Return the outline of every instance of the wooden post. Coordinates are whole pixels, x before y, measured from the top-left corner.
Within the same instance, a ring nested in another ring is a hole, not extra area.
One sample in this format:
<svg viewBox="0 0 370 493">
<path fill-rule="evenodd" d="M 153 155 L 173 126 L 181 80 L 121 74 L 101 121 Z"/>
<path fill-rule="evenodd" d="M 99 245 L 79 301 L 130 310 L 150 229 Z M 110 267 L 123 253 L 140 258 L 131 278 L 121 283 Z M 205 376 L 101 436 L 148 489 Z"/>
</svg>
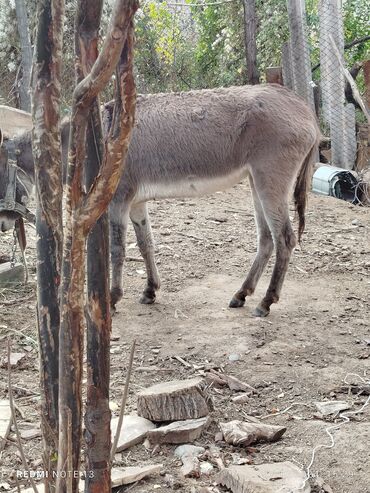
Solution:
<svg viewBox="0 0 370 493">
<path fill-rule="evenodd" d="M 292 62 L 291 55 L 290 40 L 283 44 L 282 51 L 282 71 L 283 85 L 289 88 L 289 89 L 293 89 L 293 75 Z"/>
<path fill-rule="evenodd" d="M 45 476 L 45 492 L 55 492 L 55 481 L 56 459 L 58 452 L 58 387 L 59 375 L 58 364 L 60 313 L 59 308 L 59 291 L 61 274 L 62 250 L 62 163 L 60 144 L 59 122 L 60 104 L 60 80 L 62 53 L 62 41 L 64 10 L 64 2 L 59 0 L 47 0 L 38 2 L 38 23 L 33 70 L 33 93 L 32 108 L 33 130 L 32 138 L 35 169 L 37 208 L 36 214 L 37 250 L 37 316 L 40 357 L 41 425 L 43 436 L 43 455 Z"/>
<path fill-rule="evenodd" d="M 283 81 L 282 68 L 280 67 L 270 67 L 266 68 L 266 82 L 269 83 L 274 83 L 278 84 L 283 85 Z"/>
<path fill-rule="evenodd" d="M 59 403 L 60 415 L 57 489 L 58 493 L 77 493 L 79 479 L 82 399 L 81 395 L 83 354 L 85 255 L 85 245 L 87 236 L 97 221 L 106 210 L 115 192 L 123 171 L 134 119 L 136 93 L 132 70 L 133 16 L 138 7 L 137 0 L 116 0 L 109 29 L 101 51 L 91 70 L 74 90 L 71 124 L 68 173 L 67 171 L 66 222 L 63 255 L 62 299 L 62 320 L 60 336 Z M 112 126 L 104 143 L 104 153 L 99 174 L 86 194 L 83 189 L 82 180 L 86 151 L 85 135 L 91 106 L 109 81 L 117 65 L 115 109 Z M 84 15 L 89 19 L 93 18 L 95 6 L 93 2 L 80 3 L 85 6 Z M 93 305 L 98 321 L 103 315 L 99 313 L 100 305 Z M 90 45 L 93 56 L 96 47 Z M 107 471 L 107 466 L 103 463 L 103 470 Z M 96 453 L 105 453 L 96 449 Z"/>
<path fill-rule="evenodd" d="M 243 0 L 244 16 L 244 33 L 245 47 L 247 71 L 247 78 L 249 84 L 255 85 L 260 83 L 259 77 L 259 73 L 257 65 L 257 47 L 256 43 L 257 29 L 256 0 Z"/>
<path fill-rule="evenodd" d="M 365 101 L 368 109 L 370 112 L 370 59 L 366 60 L 363 64 L 363 70 L 365 82 Z"/>
<path fill-rule="evenodd" d="M 309 48 L 306 35 L 307 29 L 305 14 L 304 0 L 287 0 L 290 35 L 291 44 L 290 42 L 292 57 L 293 77 L 294 83 L 293 87 L 295 92 L 306 100 L 309 105 L 314 109 L 313 89 Z"/>
</svg>

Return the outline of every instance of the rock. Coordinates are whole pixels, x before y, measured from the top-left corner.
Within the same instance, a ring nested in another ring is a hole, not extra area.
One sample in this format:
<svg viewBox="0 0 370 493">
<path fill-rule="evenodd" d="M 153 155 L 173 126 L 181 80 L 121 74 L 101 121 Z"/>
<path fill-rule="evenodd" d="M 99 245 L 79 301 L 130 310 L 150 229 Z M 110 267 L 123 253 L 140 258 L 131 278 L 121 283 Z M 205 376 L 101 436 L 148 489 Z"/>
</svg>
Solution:
<svg viewBox="0 0 370 493">
<path fill-rule="evenodd" d="M 159 472 L 163 468 L 163 464 L 157 464 L 155 465 L 149 465 L 142 467 L 137 467 L 113 468 L 111 472 L 112 484 L 112 488 L 136 482 L 148 476 Z"/>
<path fill-rule="evenodd" d="M 176 421 L 181 420 L 194 419 L 206 416 L 212 408 L 212 404 L 210 399 L 205 392 L 205 381 L 199 377 L 191 379 L 180 381 L 179 380 L 161 383 L 148 388 L 139 393 L 137 401 L 137 405 L 138 415 L 153 421 Z"/>
<path fill-rule="evenodd" d="M 148 438 L 152 444 L 170 443 L 175 444 L 192 442 L 201 436 L 204 429 L 210 424 L 210 420 L 207 416 L 202 418 L 174 422 L 168 425 L 164 426 L 148 431 Z"/>
<path fill-rule="evenodd" d="M 328 416 L 332 414 L 336 414 L 344 410 L 350 409 L 350 405 L 345 401 L 323 401 L 321 402 L 316 402 L 314 403 L 317 408 L 322 415 L 323 416 Z"/>
<path fill-rule="evenodd" d="M 2 446 L 5 445 L 2 439 L 1 438 L 7 438 L 7 434 L 10 430 L 10 424 L 12 417 L 10 405 L 9 400 L 4 399 L 6 400 L 0 400 L 0 446 L 0 450 L 2 450 Z"/>
<path fill-rule="evenodd" d="M 244 422 L 236 420 L 226 423 L 220 423 L 220 427 L 226 442 L 236 446 L 247 446 L 260 440 L 272 442 L 278 440 L 285 433 L 286 428 L 278 426 L 270 425 L 259 422 L 257 420 L 253 420 L 253 422 Z"/>
<path fill-rule="evenodd" d="M 38 428 L 32 428 L 30 429 L 24 430 L 20 430 L 20 434 L 22 439 L 27 440 L 31 440 L 33 439 L 41 436 L 41 430 Z"/>
<path fill-rule="evenodd" d="M 128 448 L 141 442 L 147 435 L 148 431 L 154 429 L 155 425 L 150 421 L 146 419 L 139 416 L 133 415 L 124 416 L 120 436 L 118 442 L 117 448 L 117 452 L 120 452 Z M 113 418 L 111 422 L 112 436 L 112 442 L 116 432 L 119 418 Z"/>
<path fill-rule="evenodd" d="M 300 469 L 293 463 L 287 461 L 278 463 L 268 463 L 257 466 L 253 465 L 231 466 L 220 472 L 218 482 L 228 488 L 234 493 L 275 493 L 279 492 L 283 493 L 310 493 L 311 489 L 307 483 L 303 489 L 302 487 L 306 477 L 305 472 Z"/>
<path fill-rule="evenodd" d="M 20 284 L 24 282 L 24 266 L 21 264 L 17 264 L 12 267 L 10 262 L 5 262 L 7 263 L 0 264 L 0 288 L 10 288 Z"/>
<path fill-rule="evenodd" d="M 205 475 L 209 475 L 210 474 L 214 471 L 214 467 L 213 466 L 210 462 L 205 461 L 200 463 L 200 473 Z"/>
<path fill-rule="evenodd" d="M 183 465 L 181 471 L 184 477 L 200 477 L 200 464 L 198 458 L 198 456 L 204 453 L 205 449 L 202 447 L 198 447 L 188 444 L 180 446 L 175 449 L 175 456 L 180 458 Z"/>
<path fill-rule="evenodd" d="M 235 353 L 236 354 L 232 353 L 234 354 L 230 354 L 228 358 L 230 362 L 235 362 L 240 360 L 240 355 Z"/>
<path fill-rule="evenodd" d="M 26 356 L 26 353 L 11 352 L 9 357 L 10 365 L 12 368 L 17 366 L 20 361 Z M 2 361 L 1 365 L 3 368 L 7 368 L 8 362 L 7 363 L 7 358 L 4 358 Z"/>
<path fill-rule="evenodd" d="M 239 404 L 243 404 L 249 401 L 252 394 L 252 392 L 246 392 L 248 393 L 244 393 L 234 396 L 231 398 L 232 402 Z"/>
</svg>

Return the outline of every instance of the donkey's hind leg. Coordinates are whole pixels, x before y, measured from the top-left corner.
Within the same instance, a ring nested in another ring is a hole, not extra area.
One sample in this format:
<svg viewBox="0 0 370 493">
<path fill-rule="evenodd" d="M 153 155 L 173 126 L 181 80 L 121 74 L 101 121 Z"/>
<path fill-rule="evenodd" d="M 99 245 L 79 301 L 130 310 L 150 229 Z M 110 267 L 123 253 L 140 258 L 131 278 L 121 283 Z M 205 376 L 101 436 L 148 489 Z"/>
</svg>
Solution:
<svg viewBox="0 0 370 493">
<path fill-rule="evenodd" d="M 229 304 L 229 307 L 234 308 L 240 307 L 244 305 L 246 296 L 251 296 L 253 293 L 271 255 L 273 250 L 273 242 L 270 230 L 265 218 L 264 212 L 255 188 L 252 177 L 250 177 L 250 184 L 254 203 L 255 213 L 255 218 L 258 240 L 257 253 L 246 279 L 240 289 L 234 295 Z"/>
<path fill-rule="evenodd" d="M 112 276 L 110 296 L 111 307 L 114 309 L 116 304 L 123 296 L 123 267 L 125 256 L 125 248 L 126 236 L 129 213 L 129 204 L 125 202 L 118 203 L 113 200 L 110 206 L 109 212 L 110 228 L 110 245 L 112 268 Z"/>
<path fill-rule="evenodd" d="M 275 247 L 276 257 L 272 274 L 268 288 L 264 297 L 254 311 L 254 315 L 262 317 L 269 314 L 271 304 L 278 302 L 292 252 L 297 243 L 289 217 L 289 207 L 288 203 L 289 197 L 290 185 L 287 180 L 283 185 L 281 180 L 276 179 L 275 186 L 280 180 L 280 189 L 272 188 L 268 189 L 266 181 L 261 176 L 258 184 L 255 177 L 255 183 L 265 216 L 267 222 L 269 226 Z"/>
<path fill-rule="evenodd" d="M 145 304 L 149 304 L 154 303 L 156 296 L 156 292 L 160 287 L 160 280 L 154 257 L 154 242 L 150 224 L 150 221 L 147 209 L 147 202 L 136 204 L 131 207 L 130 218 L 133 224 L 139 248 L 145 262 L 147 274 L 147 284 L 140 299 L 140 303 Z"/>
</svg>

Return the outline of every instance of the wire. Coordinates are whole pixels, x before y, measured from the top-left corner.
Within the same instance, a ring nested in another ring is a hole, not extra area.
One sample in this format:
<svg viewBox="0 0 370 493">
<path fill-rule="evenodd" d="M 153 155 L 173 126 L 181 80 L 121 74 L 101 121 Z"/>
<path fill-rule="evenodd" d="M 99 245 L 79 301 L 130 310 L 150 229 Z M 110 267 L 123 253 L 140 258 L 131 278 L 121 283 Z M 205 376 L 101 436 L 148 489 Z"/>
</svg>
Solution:
<svg viewBox="0 0 370 493">
<path fill-rule="evenodd" d="M 224 0 L 220 1 L 205 3 L 171 3 L 167 2 L 165 3 L 169 6 L 190 7 L 205 7 L 217 5 L 221 5 L 223 4 L 235 2 L 237 0 Z"/>
</svg>

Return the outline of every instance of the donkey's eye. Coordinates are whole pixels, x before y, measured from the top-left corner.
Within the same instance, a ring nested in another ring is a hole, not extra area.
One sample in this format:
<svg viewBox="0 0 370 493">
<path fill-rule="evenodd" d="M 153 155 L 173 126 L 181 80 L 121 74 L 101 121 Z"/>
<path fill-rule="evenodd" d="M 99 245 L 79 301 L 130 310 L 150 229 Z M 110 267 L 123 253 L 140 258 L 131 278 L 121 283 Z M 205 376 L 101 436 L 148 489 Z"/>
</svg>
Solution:
<svg viewBox="0 0 370 493">
<path fill-rule="evenodd" d="M 18 149 L 15 150 L 15 155 L 18 156 L 21 154 L 21 151 Z"/>
</svg>

